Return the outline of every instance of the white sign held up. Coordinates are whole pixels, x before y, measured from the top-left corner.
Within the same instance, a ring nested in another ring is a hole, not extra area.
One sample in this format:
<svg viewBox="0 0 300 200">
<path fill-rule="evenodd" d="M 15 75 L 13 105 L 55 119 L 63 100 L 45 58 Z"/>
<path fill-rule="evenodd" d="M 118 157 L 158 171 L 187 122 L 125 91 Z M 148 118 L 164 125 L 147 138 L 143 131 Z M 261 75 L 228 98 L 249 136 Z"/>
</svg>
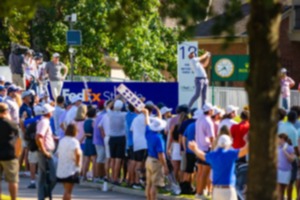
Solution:
<svg viewBox="0 0 300 200">
<path fill-rule="evenodd" d="M 117 89 L 117 90 L 123 97 L 124 98 L 131 104 L 139 111 L 140 111 L 145 107 L 144 103 L 140 100 L 140 98 L 135 95 L 132 91 L 123 84 L 120 84 Z"/>
</svg>

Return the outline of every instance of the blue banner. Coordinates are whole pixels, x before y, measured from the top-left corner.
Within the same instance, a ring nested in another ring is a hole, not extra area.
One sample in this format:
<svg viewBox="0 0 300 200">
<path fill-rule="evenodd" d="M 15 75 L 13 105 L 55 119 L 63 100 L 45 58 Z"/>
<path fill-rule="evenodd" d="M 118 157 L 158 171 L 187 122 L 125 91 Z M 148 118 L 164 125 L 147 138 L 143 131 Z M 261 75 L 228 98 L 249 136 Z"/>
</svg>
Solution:
<svg viewBox="0 0 300 200">
<path fill-rule="evenodd" d="M 175 82 L 171 83 L 157 83 L 135 82 L 87 82 L 88 90 L 85 89 L 83 82 L 65 82 L 62 91 L 62 95 L 66 98 L 71 98 L 75 95 L 81 97 L 84 102 L 89 102 L 89 96 L 93 103 L 96 103 L 101 100 L 109 100 L 113 99 L 117 93 L 116 88 L 122 83 L 126 86 L 139 97 L 145 97 L 146 101 L 151 100 L 154 104 L 160 103 L 164 103 L 167 107 L 171 107 L 174 111 L 178 104 L 178 83 Z"/>
</svg>

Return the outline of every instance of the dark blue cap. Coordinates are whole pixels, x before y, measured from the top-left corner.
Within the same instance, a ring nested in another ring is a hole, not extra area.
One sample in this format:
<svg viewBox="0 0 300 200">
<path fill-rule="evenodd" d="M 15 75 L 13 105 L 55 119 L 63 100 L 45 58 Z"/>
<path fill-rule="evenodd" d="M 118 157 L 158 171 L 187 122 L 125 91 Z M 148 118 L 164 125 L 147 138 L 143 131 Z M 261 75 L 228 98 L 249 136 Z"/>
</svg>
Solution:
<svg viewBox="0 0 300 200">
<path fill-rule="evenodd" d="M 39 52 L 38 52 L 34 54 L 34 59 L 38 59 L 43 58 L 43 54 Z"/>
<path fill-rule="evenodd" d="M 177 114 L 184 113 L 189 113 L 189 109 L 188 105 L 184 104 L 183 105 L 179 105 L 176 110 Z"/>
<path fill-rule="evenodd" d="M 4 86 L 0 85 L 0 91 L 2 91 L 6 89 Z"/>
<path fill-rule="evenodd" d="M 18 88 L 14 85 L 12 85 L 8 87 L 8 89 L 7 93 L 9 94 L 9 93 L 18 91 Z"/>
<path fill-rule="evenodd" d="M 12 83 L 10 82 L 5 82 L 4 86 L 6 89 L 12 85 Z"/>
</svg>

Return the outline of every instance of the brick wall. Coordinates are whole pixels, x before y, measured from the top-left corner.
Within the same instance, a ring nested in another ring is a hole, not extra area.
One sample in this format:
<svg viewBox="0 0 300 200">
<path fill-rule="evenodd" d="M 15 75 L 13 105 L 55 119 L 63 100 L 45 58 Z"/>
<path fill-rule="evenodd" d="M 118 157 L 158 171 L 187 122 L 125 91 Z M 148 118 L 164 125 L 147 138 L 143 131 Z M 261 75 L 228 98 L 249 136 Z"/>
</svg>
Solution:
<svg viewBox="0 0 300 200">
<path fill-rule="evenodd" d="M 243 54 L 247 54 L 247 43 L 233 43 L 229 44 L 228 48 L 224 49 L 222 48 L 222 44 L 201 44 L 201 41 L 199 41 L 199 47 L 200 49 L 204 49 L 211 52 L 213 55 L 222 54 L 234 55 Z"/>
<path fill-rule="evenodd" d="M 281 63 L 283 67 L 287 68 L 290 77 L 291 76 L 296 82 L 296 87 L 300 81 L 300 42 L 294 42 L 289 40 L 289 33 L 288 35 L 289 27 L 289 17 L 288 17 L 282 21 L 280 29 L 280 45 L 279 43 L 280 53 Z"/>
<path fill-rule="evenodd" d="M 295 90 L 300 82 L 300 42 L 289 41 L 289 17 L 288 17 L 282 21 L 280 29 L 280 42 L 279 46 L 280 52 L 280 58 L 282 66 L 288 69 L 289 74 L 296 82 Z M 201 40 L 199 40 L 199 48 L 209 51 L 213 54 L 225 54 L 232 55 L 243 54 L 247 54 L 248 50 L 247 49 L 247 43 L 231 43 L 227 49 L 222 49 L 222 44 L 201 44 Z M 232 86 L 242 87 L 245 85 L 241 82 L 235 82 L 228 84 Z"/>
</svg>

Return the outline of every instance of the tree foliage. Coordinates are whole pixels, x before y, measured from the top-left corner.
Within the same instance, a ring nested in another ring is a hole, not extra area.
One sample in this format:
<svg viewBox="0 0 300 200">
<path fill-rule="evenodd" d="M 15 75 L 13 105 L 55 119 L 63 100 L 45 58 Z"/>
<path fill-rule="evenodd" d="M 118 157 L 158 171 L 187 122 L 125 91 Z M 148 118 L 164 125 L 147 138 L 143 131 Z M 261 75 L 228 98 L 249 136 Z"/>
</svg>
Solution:
<svg viewBox="0 0 300 200">
<path fill-rule="evenodd" d="M 53 0 L 46 6 L 39 6 L 36 10 L 34 17 L 19 32 L 16 20 L 23 22 L 23 18 L 28 19 L 26 14 L 19 12 L 14 13 L 20 17 L 6 18 L 1 18 L 5 28 L 1 37 L 6 39 L 5 45 L 1 43 L 0 49 L 8 48 L 10 41 L 21 43 L 25 45 L 30 45 L 34 50 L 44 52 L 48 59 L 53 52 L 58 52 L 62 54 L 63 61 L 67 63 L 69 59 L 68 50 L 66 43 L 66 32 L 69 27 L 69 23 L 64 21 L 64 17 L 72 13 L 76 13 L 78 20 L 74 25 L 74 29 L 82 31 L 82 46 L 76 47 L 77 51 L 75 63 L 75 74 L 82 75 L 105 76 L 109 76 L 109 69 L 108 64 L 104 58 L 109 57 L 118 57 L 120 66 L 124 66 L 125 73 L 132 79 L 139 80 L 146 74 L 154 81 L 160 81 L 165 78 L 161 75 L 161 70 L 168 70 L 172 76 L 176 79 L 176 48 L 177 42 L 180 38 L 178 30 L 165 27 L 159 15 L 158 10 L 160 5 L 159 1 L 154 0 L 144 1 L 137 1 L 119 0 L 115 1 L 103 0 Z"/>
</svg>

